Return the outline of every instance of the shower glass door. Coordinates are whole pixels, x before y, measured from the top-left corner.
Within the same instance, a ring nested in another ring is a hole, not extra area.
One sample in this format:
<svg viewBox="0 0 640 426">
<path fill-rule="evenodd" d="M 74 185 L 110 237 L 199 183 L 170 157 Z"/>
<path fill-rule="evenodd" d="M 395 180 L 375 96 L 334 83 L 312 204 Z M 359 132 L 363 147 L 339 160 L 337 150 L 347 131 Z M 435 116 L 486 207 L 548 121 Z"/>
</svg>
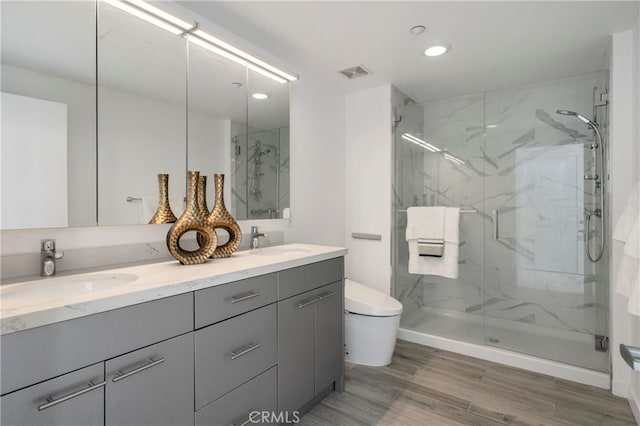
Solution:
<svg viewBox="0 0 640 426">
<path fill-rule="evenodd" d="M 584 236 L 584 212 L 600 195 L 592 181 L 585 181 L 583 176 L 592 174 L 593 156 L 590 148 L 593 137 L 591 130 L 579 120 L 556 114 L 557 109 L 570 109 L 591 115 L 593 88 L 599 85 L 597 73 L 527 87 L 486 93 L 486 122 L 485 155 L 491 161 L 486 168 L 484 212 L 492 219 L 485 233 L 485 297 L 484 304 L 486 344 L 602 371 L 608 370 L 608 353 L 595 351 L 595 335 L 606 335 L 608 292 L 606 279 L 598 279 L 606 262 L 592 263 L 585 257 Z"/>
<path fill-rule="evenodd" d="M 608 336 L 609 295 L 608 247 L 599 262 L 590 262 L 585 255 L 585 211 L 597 208 L 602 189 L 584 175 L 595 176 L 595 151 L 591 147 L 594 135 L 586 125 L 573 117 L 555 114 L 558 109 L 577 111 L 589 116 L 597 116 L 600 129 L 606 131 L 606 110 L 594 105 L 594 93 L 606 87 L 606 72 L 598 72 L 497 91 L 416 104 L 406 103 L 394 108 L 393 259 L 393 293 L 404 306 L 400 327 L 413 331 L 469 343 L 493 346 L 595 370 L 608 371 L 609 354 L 595 349 L 600 336 Z M 458 279 L 408 273 L 408 246 L 405 240 L 406 209 L 411 206 L 442 206 L 461 207 L 469 213 L 460 215 Z M 592 243 L 599 238 L 599 224 L 592 224 L 589 236 Z M 427 149 L 416 140 L 426 142 L 439 150 Z"/>
</svg>

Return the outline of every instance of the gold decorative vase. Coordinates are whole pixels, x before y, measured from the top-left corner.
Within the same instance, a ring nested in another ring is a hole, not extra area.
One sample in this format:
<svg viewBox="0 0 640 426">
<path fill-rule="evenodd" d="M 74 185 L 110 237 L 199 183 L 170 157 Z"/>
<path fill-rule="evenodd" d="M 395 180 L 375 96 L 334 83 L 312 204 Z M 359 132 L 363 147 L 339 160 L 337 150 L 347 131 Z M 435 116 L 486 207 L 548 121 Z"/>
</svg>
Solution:
<svg viewBox="0 0 640 426">
<path fill-rule="evenodd" d="M 198 180 L 197 189 L 197 208 L 199 212 L 203 217 L 208 218 L 210 212 L 207 205 L 206 194 L 206 188 L 207 176 L 200 175 Z"/>
<path fill-rule="evenodd" d="M 238 248 L 242 239 L 242 233 L 237 222 L 227 210 L 224 203 L 224 174 L 214 174 L 215 196 L 215 202 L 208 219 L 209 226 L 215 229 L 220 228 L 228 232 L 229 236 L 229 240 L 224 244 L 217 247 L 211 256 L 214 258 L 221 258 L 230 257 Z"/>
<path fill-rule="evenodd" d="M 177 219 L 171 209 L 169 201 L 168 190 L 168 186 L 169 174 L 158 174 L 159 194 L 157 210 L 149 222 L 149 224 L 175 223 Z"/>
<path fill-rule="evenodd" d="M 215 231 L 209 224 L 206 217 L 200 214 L 198 207 L 198 186 L 199 172 L 195 171 L 188 171 L 188 194 L 187 205 L 184 212 L 172 226 L 167 234 L 166 240 L 167 246 L 171 254 L 175 258 L 181 263 L 186 265 L 203 263 L 216 251 L 217 237 Z M 201 237 L 202 241 L 199 248 L 193 251 L 188 251 L 179 246 L 179 241 L 182 236 L 189 231 L 196 231 Z"/>
</svg>

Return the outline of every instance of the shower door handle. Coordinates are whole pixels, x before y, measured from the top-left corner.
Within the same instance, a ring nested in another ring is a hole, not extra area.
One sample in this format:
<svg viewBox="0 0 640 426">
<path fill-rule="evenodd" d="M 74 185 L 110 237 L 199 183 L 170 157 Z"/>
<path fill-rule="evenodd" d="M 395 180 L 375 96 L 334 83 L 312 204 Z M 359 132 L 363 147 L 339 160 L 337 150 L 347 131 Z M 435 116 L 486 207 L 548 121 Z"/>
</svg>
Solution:
<svg viewBox="0 0 640 426">
<path fill-rule="evenodd" d="M 492 213 L 493 232 L 492 236 L 493 240 L 498 240 L 499 236 L 498 226 L 498 210 L 493 208 Z"/>
</svg>

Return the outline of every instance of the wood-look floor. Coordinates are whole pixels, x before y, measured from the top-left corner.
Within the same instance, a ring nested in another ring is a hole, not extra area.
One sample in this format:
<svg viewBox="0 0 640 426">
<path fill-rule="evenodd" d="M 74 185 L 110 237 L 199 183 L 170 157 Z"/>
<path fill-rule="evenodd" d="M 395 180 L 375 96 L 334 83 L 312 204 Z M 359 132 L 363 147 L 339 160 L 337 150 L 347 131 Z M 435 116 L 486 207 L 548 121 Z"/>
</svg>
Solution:
<svg viewBox="0 0 640 426">
<path fill-rule="evenodd" d="M 301 424 L 310 426 L 321 425 L 414 425 L 420 426 L 469 425 L 534 425 L 627 426 L 636 424 L 627 400 L 614 396 L 608 391 L 457 354 L 398 340 L 392 363 L 386 367 L 369 367 L 350 364 L 346 366 L 345 393 L 333 393 L 302 418 Z"/>
</svg>

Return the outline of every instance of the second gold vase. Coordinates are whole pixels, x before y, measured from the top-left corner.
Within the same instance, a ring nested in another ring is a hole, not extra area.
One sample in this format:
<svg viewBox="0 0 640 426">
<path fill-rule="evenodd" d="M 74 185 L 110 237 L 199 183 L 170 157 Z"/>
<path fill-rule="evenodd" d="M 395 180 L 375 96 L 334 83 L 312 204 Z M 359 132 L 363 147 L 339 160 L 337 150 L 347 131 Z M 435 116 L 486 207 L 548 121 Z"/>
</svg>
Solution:
<svg viewBox="0 0 640 426">
<path fill-rule="evenodd" d="M 224 174 L 214 174 L 214 187 L 215 198 L 214 205 L 207 220 L 210 227 L 214 230 L 218 228 L 225 230 L 229 235 L 229 240 L 224 244 L 217 246 L 211 257 L 216 258 L 221 258 L 230 257 L 238 248 L 242 239 L 242 232 L 237 222 L 227 210 L 224 201 Z"/>
</svg>

